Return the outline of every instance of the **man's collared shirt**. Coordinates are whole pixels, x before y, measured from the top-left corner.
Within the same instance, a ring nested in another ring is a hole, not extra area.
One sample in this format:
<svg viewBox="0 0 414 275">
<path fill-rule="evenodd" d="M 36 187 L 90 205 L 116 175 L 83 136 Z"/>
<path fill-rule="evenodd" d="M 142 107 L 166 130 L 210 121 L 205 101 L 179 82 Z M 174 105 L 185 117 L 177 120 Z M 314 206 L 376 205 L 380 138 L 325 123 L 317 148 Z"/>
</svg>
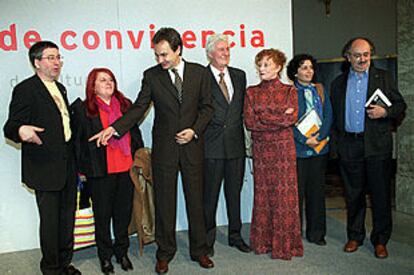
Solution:
<svg viewBox="0 0 414 275">
<path fill-rule="evenodd" d="M 54 100 L 56 105 L 58 108 L 61 114 L 65 140 L 66 142 L 70 140 L 72 134 L 70 126 L 70 119 L 67 107 L 64 100 L 62 95 L 55 82 L 54 81 L 50 82 L 48 81 L 42 80 L 48 91 Z"/>
<path fill-rule="evenodd" d="M 346 93 L 345 128 L 345 132 L 358 133 L 364 132 L 365 112 L 365 106 L 367 94 L 368 86 L 368 71 L 361 73 L 357 73 L 351 68 L 348 76 Z"/>
<path fill-rule="evenodd" d="M 231 79 L 229 73 L 227 66 L 223 71 L 218 70 L 218 69 L 211 65 L 210 64 L 210 68 L 218 84 L 219 84 L 220 80 L 220 73 L 224 73 L 224 81 L 227 87 L 228 92 L 230 101 L 232 100 L 234 92 L 234 90 Z"/>
<path fill-rule="evenodd" d="M 184 71 L 185 63 L 183 59 L 181 57 L 179 64 L 177 66 L 170 69 L 168 69 L 168 72 L 172 81 L 173 85 L 175 81 L 175 75 L 172 69 L 176 69 L 183 83 L 184 81 Z"/>
</svg>

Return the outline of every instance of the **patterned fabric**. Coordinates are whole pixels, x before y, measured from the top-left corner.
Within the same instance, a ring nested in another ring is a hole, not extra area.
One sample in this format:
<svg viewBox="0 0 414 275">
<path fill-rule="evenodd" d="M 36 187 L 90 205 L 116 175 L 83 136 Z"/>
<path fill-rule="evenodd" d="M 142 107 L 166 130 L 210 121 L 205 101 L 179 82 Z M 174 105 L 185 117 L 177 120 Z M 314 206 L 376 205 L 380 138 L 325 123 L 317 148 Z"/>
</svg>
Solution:
<svg viewBox="0 0 414 275">
<path fill-rule="evenodd" d="M 224 80 L 224 73 L 221 72 L 219 75 L 220 79 L 219 82 L 219 86 L 224 96 L 228 103 L 229 101 L 230 103 L 230 99 L 228 89 L 226 84 Z"/>
<path fill-rule="evenodd" d="M 177 69 L 173 68 L 172 71 L 174 74 L 175 78 L 174 83 L 175 88 L 176 86 L 177 93 L 177 97 L 179 102 L 182 103 L 182 87 L 183 83 L 181 78 L 177 70 Z"/>
<path fill-rule="evenodd" d="M 319 130 L 319 135 L 317 139 L 320 141 L 329 138 L 330 130 L 333 118 L 332 117 L 332 108 L 330 98 L 326 91 L 320 84 L 315 84 L 315 88 L 316 87 L 320 86 L 320 93 L 317 88 L 317 95 L 320 102 L 323 102 L 322 111 L 323 116 L 320 117 L 322 123 Z M 329 151 L 329 143 L 318 153 L 312 148 L 306 144 L 308 138 L 304 135 L 294 126 L 294 136 L 296 148 L 296 158 L 307 158 L 327 154 Z M 306 105 L 304 93 L 304 89 L 298 89 L 298 117 L 301 118 L 306 112 Z M 321 100 L 320 94 L 323 94 L 324 100 Z"/>
<path fill-rule="evenodd" d="M 57 86 L 55 81 L 51 82 L 42 80 L 47 89 L 54 101 L 61 114 L 65 140 L 67 143 L 70 139 L 72 134 L 70 126 L 70 118 L 68 110 L 63 98 L 62 94 Z"/>
<path fill-rule="evenodd" d="M 121 108 L 119 100 L 114 96 L 112 96 L 109 106 L 103 100 L 96 96 L 95 98 L 98 106 L 99 110 L 104 112 L 108 114 L 108 124 L 110 125 L 122 116 Z M 125 135 L 118 139 L 112 138 L 108 141 L 108 145 L 112 148 L 116 148 L 120 149 L 125 156 L 131 156 L 130 140 L 127 135 Z"/>
<path fill-rule="evenodd" d="M 322 121 L 323 115 L 323 109 L 322 102 L 318 93 L 315 85 L 311 84 L 306 86 L 301 84 L 297 81 L 295 81 L 295 85 L 298 90 L 299 94 L 303 93 L 305 99 L 306 105 L 306 112 L 310 111 L 313 107 L 314 108 L 321 119 Z"/>
<path fill-rule="evenodd" d="M 258 85 L 248 88 L 246 97 L 244 110 L 246 127 L 251 131 L 253 142 L 254 188 L 254 200 L 250 239 L 250 247 L 258 254 L 271 252 L 271 258 L 288 260 L 295 256 L 303 256 L 303 247 L 301 237 L 296 170 L 296 157 L 292 126 L 297 120 L 297 93 L 294 87 L 286 85 L 277 80 L 264 81 Z M 294 108 L 294 114 L 284 114 L 287 108 Z"/>
<path fill-rule="evenodd" d="M 73 249 L 76 250 L 94 245 L 95 245 L 95 226 L 94 215 L 90 201 L 90 196 L 88 199 L 88 207 L 84 208 L 81 208 L 81 196 L 85 191 L 85 187 L 86 177 L 78 175 L 77 179 L 78 183 L 77 200 L 77 205 L 75 214 L 74 237 L 74 245 Z"/>
</svg>

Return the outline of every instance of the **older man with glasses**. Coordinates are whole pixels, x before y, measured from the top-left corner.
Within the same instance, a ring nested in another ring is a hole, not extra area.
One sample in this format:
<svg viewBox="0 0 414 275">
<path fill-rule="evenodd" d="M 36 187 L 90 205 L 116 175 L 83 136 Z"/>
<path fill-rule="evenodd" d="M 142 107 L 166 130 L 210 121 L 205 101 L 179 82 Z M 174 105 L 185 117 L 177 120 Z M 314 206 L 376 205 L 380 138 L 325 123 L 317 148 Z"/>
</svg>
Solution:
<svg viewBox="0 0 414 275">
<path fill-rule="evenodd" d="M 375 256 L 382 259 L 388 256 L 386 245 L 391 235 L 392 228 L 390 191 L 392 140 L 390 128 L 391 121 L 403 113 L 406 107 L 404 100 L 398 90 L 394 80 L 386 71 L 375 68 L 371 63 L 371 57 L 374 53 L 374 44 L 366 38 L 358 37 L 348 41 L 343 50 L 343 55 L 350 64 L 349 70 L 336 78 L 332 83 L 331 90 L 333 113 L 333 136 L 336 140 L 340 169 L 345 186 L 347 207 L 347 236 L 348 240 L 343 251 L 350 253 L 355 252 L 365 239 L 365 230 L 366 196 L 367 190 L 371 196 L 373 227 L 370 237 L 371 241 L 375 248 Z M 375 92 L 380 93 L 390 101 L 388 105 L 376 102 L 367 103 Z"/>
</svg>

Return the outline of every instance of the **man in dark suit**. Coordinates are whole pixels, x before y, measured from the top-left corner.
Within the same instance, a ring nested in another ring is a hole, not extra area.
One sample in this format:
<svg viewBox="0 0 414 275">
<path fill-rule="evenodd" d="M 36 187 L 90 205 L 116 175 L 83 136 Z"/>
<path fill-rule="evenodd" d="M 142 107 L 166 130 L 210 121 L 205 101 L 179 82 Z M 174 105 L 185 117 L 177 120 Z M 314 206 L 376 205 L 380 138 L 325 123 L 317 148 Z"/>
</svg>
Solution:
<svg viewBox="0 0 414 275">
<path fill-rule="evenodd" d="M 242 252 L 250 252 L 250 248 L 243 240 L 241 236 L 240 200 L 245 168 L 245 149 L 243 123 L 243 106 L 246 87 L 246 77 L 245 72 L 228 66 L 230 59 L 228 36 L 220 34 L 210 35 L 206 45 L 207 58 L 210 62 L 207 68 L 210 76 L 214 113 L 213 117 L 206 129 L 205 136 L 204 187 L 204 213 L 206 225 L 208 250 L 209 255 L 214 255 L 214 244 L 216 237 L 216 217 L 217 207 L 221 186 L 224 178 L 224 192 L 226 201 L 228 222 L 228 241 L 230 246 L 234 246 Z"/>
<path fill-rule="evenodd" d="M 343 55 L 351 65 L 349 70 L 335 79 L 331 87 L 331 93 L 334 119 L 333 124 L 333 133 L 336 141 L 341 173 L 345 184 L 347 208 L 347 234 L 348 240 L 343 251 L 350 253 L 355 252 L 365 239 L 366 191 L 371 195 L 373 226 L 370 238 L 375 248 L 375 257 L 384 258 L 388 256 L 386 245 L 390 237 L 392 228 L 390 191 L 392 140 L 390 129 L 391 120 L 396 118 L 405 110 L 406 105 L 390 74 L 371 65 L 371 56 L 374 52 L 374 46 L 368 39 L 359 37 L 350 40 L 343 49 Z M 365 108 L 365 104 L 378 88 L 393 104 L 389 106 L 383 104 L 372 104 Z"/>
<path fill-rule="evenodd" d="M 4 127 L 5 136 L 17 143 L 22 143 L 22 181 L 29 187 L 34 189 L 40 218 L 40 245 L 42 253 L 40 267 L 43 274 L 82 274 L 71 263 L 73 251 L 73 235 L 76 200 L 76 172 L 74 162 L 74 154 L 71 139 L 70 119 L 68 111 L 68 103 L 65 87 L 57 81 L 62 66 L 61 57 L 57 45 L 48 41 L 42 41 L 34 44 L 29 51 L 29 57 L 36 74 L 18 84 L 14 89 L 9 110 L 9 116 Z"/>
<path fill-rule="evenodd" d="M 168 263 L 174 256 L 177 248 L 175 236 L 177 184 L 178 171 L 181 172 L 189 225 L 190 253 L 192 260 L 199 262 L 200 266 L 204 268 L 212 268 L 214 265 L 207 255 L 205 227 L 202 204 L 203 168 L 204 145 L 203 136 L 205 128 L 211 117 L 213 109 L 211 104 L 210 83 L 207 70 L 201 65 L 184 61 L 181 56 L 182 50 L 182 41 L 178 32 L 171 28 L 161 28 L 155 35 L 152 41 L 154 45 L 154 52 L 158 64 L 145 71 L 140 92 L 136 101 L 124 116 L 109 127 L 90 139 L 96 139 L 98 145 L 106 145 L 108 140 L 114 135 L 122 135 L 143 118 L 151 102 L 153 102 L 155 115 L 152 133 L 153 139 L 152 163 L 156 211 L 155 215 L 156 241 L 158 246 L 156 269 L 156 273 L 166 273 L 168 269 Z"/>
</svg>

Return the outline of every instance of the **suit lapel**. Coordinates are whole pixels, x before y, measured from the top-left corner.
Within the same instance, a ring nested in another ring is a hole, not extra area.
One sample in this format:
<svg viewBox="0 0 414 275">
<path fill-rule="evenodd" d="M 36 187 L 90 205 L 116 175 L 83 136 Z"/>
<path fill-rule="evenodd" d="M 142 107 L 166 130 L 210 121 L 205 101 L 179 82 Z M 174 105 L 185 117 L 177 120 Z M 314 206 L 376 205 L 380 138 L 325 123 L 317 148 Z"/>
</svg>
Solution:
<svg viewBox="0 0 414 275">
<path fill-rule="evenodd" d="M 168 70 L 163 69 L 161 68 L 163 67 L 159 66 L 160 71 L 159 72 L 159 78 L 160 82 L 168 92 L 170 94 L 174 97 L 177 102 L 178 102 L 177 93 L 177 91 L 172 81 L 169 73 Z M 184 90 L 184 82 L 183 84 L 183 92 Z"/>
<path fill-rule="evenodd" d="M 189 96 L 185 94 L 189 92 L 190 92 L 189 85 L 189 80 L 192 79 L 192 75 L 191 77 L 192 71 L 190 67 L 191 66 L 190 64 L 186 62 L 182 59 L 182 62 L 184 62 L 184 66 L 183 81 L 183 101 L 185 101 L 186 96 Z"/>
<path fill-rule="evenodd" d="M 36 78 L 36 84 L 38 87 L 39 94 L 44 98 L 46 103 L 52 105 L 55 110 L 60 114 L 60 111 L 53 98 L 42 81 L 37 75 Z M 68 106 L 66 96 L 63 96 L 66 105 Z"/>
<path fill-rule="evenodd" d="M 67 96 L 67 92 L 64 86 L 62 85 L 60 85 L 56 83 L 57 86 L 59 90 L 66 105 L 66 107 L 69 111 L 69 104 Z"/>
<path fill-rule="evenodd" d="M 100 119 L 100 116 L 97 116 L 91 119 L 91 124 L 92 128 L 91 126 L 92 133 L 97 133 L 103 129 L 103 127 L 102 123 Z"/>
<path fill-rule="evenodd" d="M 379 85 L 377 84 L 380 77 L 375 67 L 370 67 L 369 74 L 368 85 L 367 96 L 367 100 L 371 97 L 374 92 L 378 87 Z"/>
<path fill-rule="evenodd" d="M 348 76 L 349 72 L 345 74 L 341 80 L 343 82 L 338 86 L 342 89 L 341 90 L 339 94 L 340 98 L 339 105 L 340 103 L 339 109 L 340 113 L 339 116 L 339 120 L 342 125 L 343 125 L 343 129 L 345 129 L 345 120 L 346 102 L 346 96 L 347 84 Z"/>
<path fill-rule="evenodd" d="M 243 89 L 244 88 L 240 87 L 241 81 L 238 80 L 237 77 L 232 68 L 228 67 L 228 69 L 229 73 L 233 88 L 233 96 L 231 102 L 230 100 L 230 104 L 235 101 L 238 101 L 242 94 L 240 93 Z"/>
<path fill-rule="evenodd" d="M 210 67 L 212 65 L 208 65 L 208 69 L 210 73 L 212 80 L 212 89 L 214 98 L 224 104 L 229 105 L 229 103 L 224 96 L 224 95 L 217 81 L 215 76 L 212 71 Z M 232 80 L 232 76 L 230 73 L 230 77 L 232 81 L 233 86 L 234 88 L 233 78 Z"/>
</svg>

